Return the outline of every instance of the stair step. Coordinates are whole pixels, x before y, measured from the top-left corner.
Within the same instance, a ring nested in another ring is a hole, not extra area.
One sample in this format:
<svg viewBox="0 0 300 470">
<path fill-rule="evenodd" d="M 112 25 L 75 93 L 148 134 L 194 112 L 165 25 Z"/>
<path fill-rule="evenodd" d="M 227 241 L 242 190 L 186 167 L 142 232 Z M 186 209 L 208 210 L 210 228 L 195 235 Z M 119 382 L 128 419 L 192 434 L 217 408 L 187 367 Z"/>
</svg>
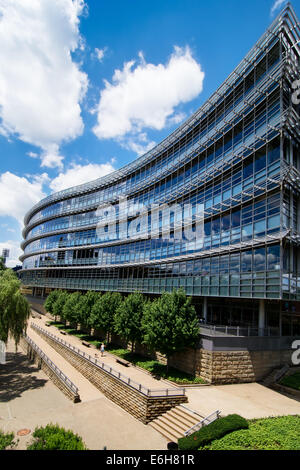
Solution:
<svg viewBox="0 0 300 470">
<path fill-rule="evenodd" d="M 186 420 L 193 423 L 198 422 L 203 417 L 196 415 L 192 415 L 189 413 L 187 413 L 183 410 L 178 407 L 176 407 L 171 410 L 177 416 Z"/>
<path fill-rule="evenodd" d="M 202 417 L 197 415 L 192 415 L 184 410 L 179 408 L 180 407 L 176 407 L 172 409 L 173 412 L 182 418 L 186 419 L 189 422 L 193 425 L 200 421 L 201 421 Z"/>
<path fill-rule="evenodd" d="M 153 421 L 148 424 L 162 435 L 169 441 L 172 441 L 177 442 L 178 438 L 178 437 L 171 432 L 167 430 L 156 422 L 156 420 Z"/>
<path fill-rule="evenodd" d="M 169 416 L 159 416 L 155 421 L 162 424 L 163 425 L 181 434 L 182 435 L 188 428 L 183 427 L 179 425 L 175 420 L 175 423 L 173 419 L 172 421 Z"/>
<path fill-rule="evenodd" d="M 169 412 L 168 417 L 169 418 L 174 421 L 178 423 L 178 425 L 186 427 L 185 428 L 185 430 L 189 429 L 190 428 L 199 421 L 193 421 L 185 418 L 178 414 L 171 412 Z"/>
<path fill-rule="evenodd" d="M 192 412 L 192 409 L 191 411 L 187 409 L 184 406 L 180 405 L 176 406 L 178 407 L 172 408 L 179 411 L 192 418 L 192 419 L 196 419 L 198 422 L 198 417 L 199 419 L 199 420 L 204 419 L 204 416 L 201 415 L 197 413 L 197 414 Z"/>
<path fill-rule="evenodd" d="M 184 432 L 186 431 L 203 419 L 200 415 L 194 415 L 190 412 L 179 405 L 179 406 L 173 408 L 157 418 L 150 423 L 151 426 L 168 440 L 177 442 L 178 439 L 184 436 Z"/>
</svg>

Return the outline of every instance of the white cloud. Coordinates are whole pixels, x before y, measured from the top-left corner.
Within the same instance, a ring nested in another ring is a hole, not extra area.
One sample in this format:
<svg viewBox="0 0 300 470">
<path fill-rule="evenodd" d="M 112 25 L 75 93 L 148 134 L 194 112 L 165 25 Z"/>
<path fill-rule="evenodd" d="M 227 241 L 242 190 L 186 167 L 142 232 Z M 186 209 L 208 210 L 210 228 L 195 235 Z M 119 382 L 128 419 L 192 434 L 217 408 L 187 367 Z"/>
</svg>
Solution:
<svg viewBox="0 0 300 470">
<path fill-rule="evenodd" d="M 103 59 L 107 50 L 107 48 L 105 47 L 102 49 L 95 48 L 95 55 L 100 63 Z"/>
<path fill-rule="evenodd" d="M 59 145 L 63 142 L 73 139 L 82 134 L 83 130 L 80 103 L 86 92 L 88 84 L 87 75 L 79 69 L 79 65 L 72 61 L 71 53 L 82 46 L 79 30 L 79 18 L 84 8 L 84 0 L 0 0 L 0 133 L 7 137 L 15 137 L 42 149 L 42 165 L 50 167 L 61 166 L 62 157 L 59 153 Z"/>
<path fill-rule="evenodd" d="M 48 177 L 46 174 L 36 176 L 32 178 L 32 181 L 25 177 L 20 177 L 10 172 L 7 172 L 0 175 L 0 192 L 1 196 L 0 201 L 0 216 L 10 216 L 15 218 L 21 224 L 23 224 L 23 219 L 26 212 L 41 199 L 45 196 L 43 189 L 43 185 Z"/>
<path fill-rule="evenodd" d="M 20 243 L 17 241 L 9 240 L 4 242 L 0 242 L 0 255 L 2 254 L 2 250 L 5 248 L 10 250 L 9 258 L 7 259 L 6 264 L 7 267 L 15 267 L 16 265 L 20 265 L 22 264 L 19 259 L 19 258 L 22 254 L 23 253 L 20 247 Z"/>
<path fill-rule="evenodd" d="M 149 141 L 146 133 L 140 133 L 133 137 L 129 137 L 126 139 L 119 139 L 120 144 L 125 148 L 128 150 L 132 150 L 140 156 L 146 153 L 150 150 L 156 145 L 156 141 Z"/>
<path fill-rule="evenodd" d="M 35 159 L 39 158 L 39 154 L 29 151 L 31 152 L 27 152 L 27 155 L 31 158 Z"/>
<path fill-rule="evenodd" d="M 61 168 L 63 167 L 63 163 L 62 163 L 64 158 L 63 156 L 59 154 L 59 146 L 55 144 L 46 147 L 45 151 L 42 153 L 41 158 L 41 166 L 44 167 L 54 168 L 56 167 Z"/>
<path fill-rule="evenodd" d="M 96 179 L 106 175 L 116 169 L 113 166 L 114 160 L 112 159 L 111 161 L 103 164 L 86 164 L 88 165 L 73 164 L 65 173 L 61 172 L 57 177 L 53 179 L 49 185 L 51 189 L 55 192 L 71 187 L 79 185 Z"/>
<path fill-rule="evenodd" d="M 279 9 L 287 3 L 287 0 L 276 0 L 273 5 L 271 9 L 271 15 L 272 15 Z"/>
<path fill-rule="evenodd" d="M 92 129 L 99 139 L 118 138 L 126 136 L 140 134 L 144 128 L 159 130 L 163 129 L 169 123 L 170 119 L 178 119 L 178 114 L 175 113 L 175 107 L 182 103 L 186 103 L 199 95 L 203 88 L 204 73 L 199 65 L 193 57 L 189 47 L 183 48 L 176 47 L 166 65 L 146 63 L 142 54 L 140 52 L 138 65 L 133 61 L 124 63 L 123 70 L 115 70 L 111 83 L 105 80 L 105 88 L 101 91 L 99 103 L 94 111 L 97 115 L 97 125 Z"/>
</svg>

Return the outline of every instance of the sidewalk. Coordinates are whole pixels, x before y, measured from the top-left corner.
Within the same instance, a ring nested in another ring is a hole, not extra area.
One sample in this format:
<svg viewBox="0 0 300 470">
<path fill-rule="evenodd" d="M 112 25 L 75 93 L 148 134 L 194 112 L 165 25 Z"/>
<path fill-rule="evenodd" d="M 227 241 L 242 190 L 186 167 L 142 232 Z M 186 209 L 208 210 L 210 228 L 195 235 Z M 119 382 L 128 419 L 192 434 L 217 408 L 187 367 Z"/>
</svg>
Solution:
<svg viewBox="0 0 300 470">
<path fill-rule="evenodd" d="M 16 435 L 18 431 L 25 428 L 31 430 L 30 434 L 19 438 L 18 450 L 26 449 L 27 445 L 32 439 L 32 433 L 36 426 L 44 426 L 50 423 L 57 424 L 78 434 L 82 437 L 88 448 L 92 450 L 101 450 L 105 446 L 110 450 L 150 450 L 159 449 L 166 450 L 166 440 L 150 426 L 146 426 L 100 393 L 100 398 L 75 404 L 70 401 L 52 382 L 43 371 L 29 361 L 20 346 L 16 354 L 13 341 L 9 341 L 7 348 L 7 361 L 5 365 L 0 365 L 0 429 L 7 433 L 13 431 Z"/>
<path fill-rule="evenodd" d="M 97 399 L 103 397 L 103 394 L 89 381 L 78 371 L 65 359 L 57 352 L 40 336 L 36 332 L 36 331 L 29 326 L 27 334 L 37 345 L 53 362 L 74 384 L 79 389 L 79 393 L 81 401 L 84 402 Z"/>
<path fill-rule="evenodd" d="M 64 340 L 68 343 L 78 348 L 93 357 L 97 354 L 99 361 L 103 362 L 124 375 L 148 388 L 154 390 L 169 389 L 174 387 L 162 379 L 158 380 L 154 378 L 146 372 L 143 371 L 133 365 L 128 367 L 122 365 L 116 362 L 116 358 L 107 351 L 104 352 L 104 357 L 101 357 L 101 352 L 91 347 L 84 346 L 79 338 L 75 336 L 66 334 L 67 335 L 62 335 L 56 327 L 52 326 L 46 328 L 45 323 L 50 320 L 46 317 L 42 316 L 42 319 L 33 318 L 35 319 L 30 319 L 30 323 L 32 322 L 45 329 L 46 331 L 50 332 L 60 339 Z M 30 328 L 30 332 L 35 331 Z"/>
</svg>

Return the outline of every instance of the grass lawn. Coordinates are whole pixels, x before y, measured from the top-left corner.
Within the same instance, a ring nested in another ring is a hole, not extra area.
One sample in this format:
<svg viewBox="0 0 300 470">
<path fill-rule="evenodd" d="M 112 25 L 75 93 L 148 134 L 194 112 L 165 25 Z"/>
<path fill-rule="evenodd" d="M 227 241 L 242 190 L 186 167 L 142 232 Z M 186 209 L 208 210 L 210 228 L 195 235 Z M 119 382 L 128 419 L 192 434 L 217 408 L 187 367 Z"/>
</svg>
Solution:
<svg viewBox="0 0 300 470">
<path fill-rule="evenodd" d="M 249 420 L 249 429 L 238 430 L 226 435 L 222 438 L 214 441 L 209 445 L 206 446 L 202 449 L 209 450 L 300 450 L 300 415 L 292 416 L 277 417 L 253 420 Z"/>
<path fill-rule="evenodd" d="M 283 378 L 279 383 L 283 385 L 292 388 L 296 390 L 300 390 L 300 372 L 298 372 L 294 374 Z"/>
<path fill-rule="evenodd" d="M 88 342 L 93 345 L 97 348 L 101 348 L 100 347 L 102 343 L 102 340 L 93 336 L 89 335 L 85 332 L 72 328 L 66 327 L 63 323 L 57 322 L 49 322 L 49 325 L 50 324 L 61 330 L 63 330 L 68 334 L 73 335 L 79 338 L 80 340 Z"/>
<path fill-rule="evenodd" d="M 0 450 L 4 450 L 13 445 L 14 438 L 14 434 L 12 433 L 5 433 L 0 430 Z"/>
<path fill-rule="evenodd" d="M 124 359 L 140 367 L 145 369 L 150 372 L 154 375 L 175 382 L 179 384 L 202 384 L 206 383 L 204 380 L 198 377 L 194 377 L 186 373 L 179 371 L 176 369 L 169 367 L 169 371 L 167 375 L 167 369 L 165 365 L 161 364 L 157 361 L 146 358 L 137 354 L 132 353 L 126 349 L 116 348 L 112 345 L 108 345 L 107 350 L 111 353 Z"/>
</svg>

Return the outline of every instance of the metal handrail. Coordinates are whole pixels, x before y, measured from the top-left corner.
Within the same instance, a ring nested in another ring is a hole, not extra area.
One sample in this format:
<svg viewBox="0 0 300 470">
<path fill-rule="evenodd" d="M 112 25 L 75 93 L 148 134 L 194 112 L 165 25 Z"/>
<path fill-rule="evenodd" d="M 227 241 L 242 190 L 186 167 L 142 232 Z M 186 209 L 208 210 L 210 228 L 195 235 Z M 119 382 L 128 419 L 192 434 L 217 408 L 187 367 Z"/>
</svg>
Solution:
<svg viewBox="0 0 300 470">
<path fill-rule="evenodd" d="M 199 416 L 203 419 L 203 416 L 199 413 L 194 410 L 193 410 L 189 408 L 185 405 L 182 404 L 179 406 L 185 409 L 191 413 L 192 413 Z"/>
<path fill-rule="evenodd" d="M 192 434 L 200 429 L 206 425 L 211 423 L 218 419 L 219 419 L 221 411 L 217 410 L 216 411 L 212 413 L 208 416 L 197 423 L 186 431 L 184 432 L 184 436 L 188 436 L 191 434 Z"/>
<path fill-rule="evenodd" d="M 219 325 L 215 325 L 207 323 L 201 323 L 199 328 L 204 329 L 200 332 L 205 335 L 206 333 L 204 330 L 208 330 L 209 335 L 223 335 L 243 337 L 258 337 L 263 336 L 265 337 L 280 336 L 280 329 L 277 327 L 267 327 L 263 328 L 246 326 L 241 326 Z"/>
<path fill-rule="evenodd" d="M 47 331 L 35 324 L 31 322 L 31 327 L 42 332 L 47 336 L 51 337 L 55 341 L 62 344 L 66 347 L 74 352 L 78 355 L 84 358 L 95 366 L 103 370 L 110 375 L 117 379 L 139 392 L 148 397 L 185 396 L 185 388 L 162 389 L 158 389 L 152 390 L 145 387 L 141 384 L 133 380 L 129 377 L 114 369 L 103 362 L 99 362 L 98 359 L 93 357 L 62 339 Z"/>
<path fill-rule="evenodd" d="M 23 335 L 24 338 L 32 347 L 47 364 L 59 378 L 63 380 L 63 381 L 68 388 L 77 395 L 78 395 L 78 388 L 53 362 L 36 344 L 27 334 Z"/>
</svg>

